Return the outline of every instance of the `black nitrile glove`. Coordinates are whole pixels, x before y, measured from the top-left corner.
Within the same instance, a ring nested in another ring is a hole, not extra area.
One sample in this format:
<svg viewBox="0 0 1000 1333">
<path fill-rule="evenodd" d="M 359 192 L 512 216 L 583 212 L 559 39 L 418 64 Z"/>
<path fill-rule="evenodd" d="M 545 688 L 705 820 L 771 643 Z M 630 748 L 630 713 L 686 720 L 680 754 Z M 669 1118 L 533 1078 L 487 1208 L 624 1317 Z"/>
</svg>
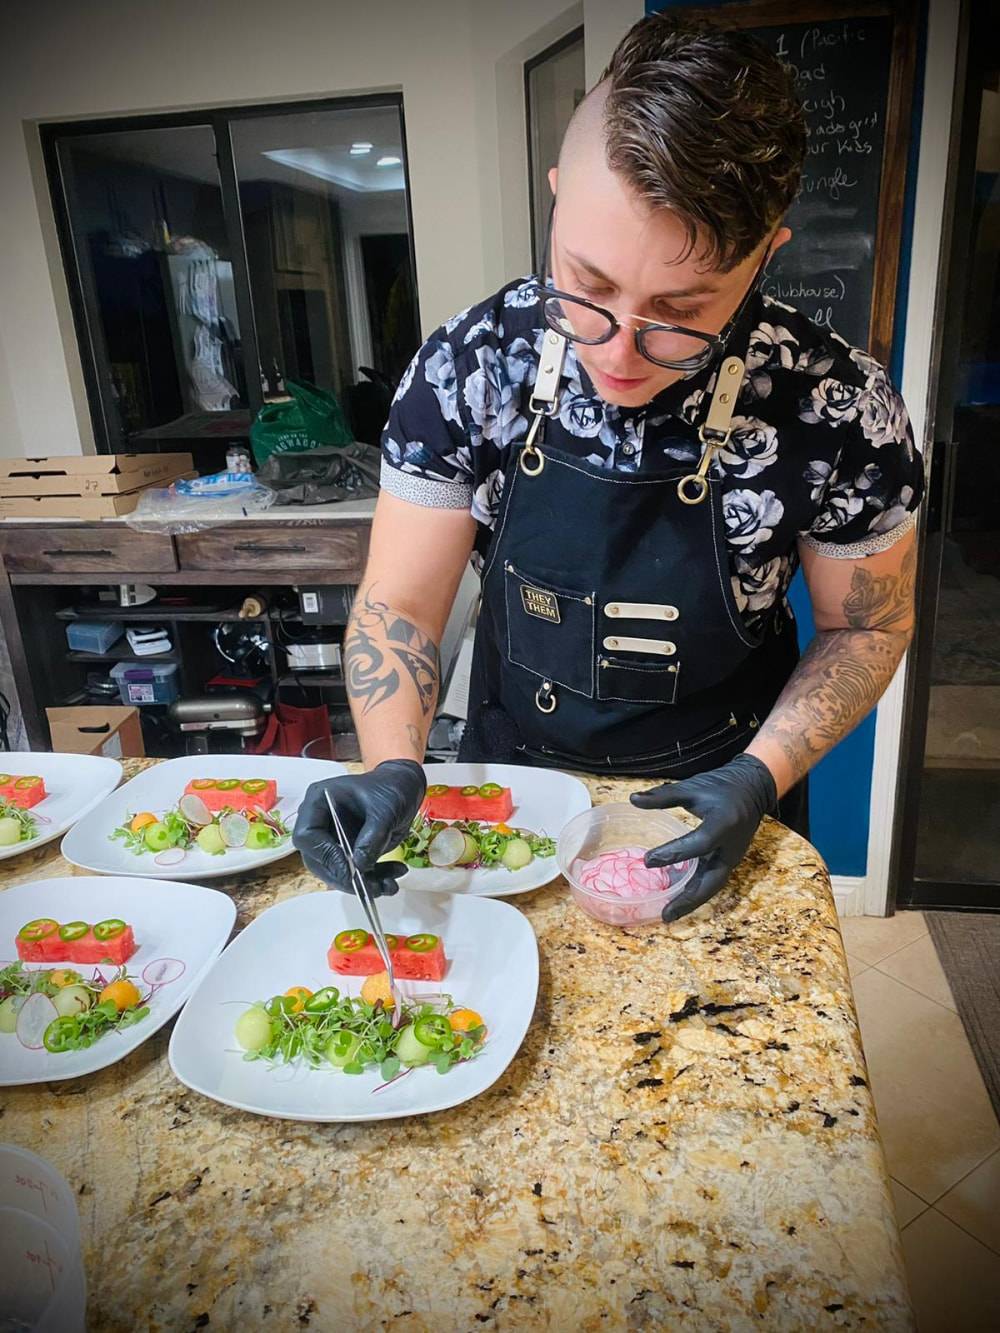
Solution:
<svg viewBox="0 0 1000 1333">
<path fill-rule="evenodd" d="M 427 793 L 424 769 L 413 760 L 387 760 L 372 771 L 363 775 L 338 777 L 309 785 L 300 805 L 291 837 L 308 870 L 331 886 L 345 892 L 353 892 L 349 868 L 338 842 L 325 794 L 328 790 L 353 851 L 356 865 L 374 896 L 388 896 L 398 892 L 397 879 L 406 872 L 406 865 L 397 861 L 379 863 L 378 858 L 404 841 Z"/>
<path fill-rule="evenodd" d="M 720 768 L 674 783 L 668 783 L 631 797 L 632 803 L 641 808 L 663 809 L 681 806 L 702 819 L 700 827 L 674 840 L 650 850 L 644 858 L 647 865 L 662 867 L 693 858 L 701 858 L 692 880 L 661 912 L 664 922 L 676 921 L 705 903 L 723 888 L 730 874 L 744 856 L 764 815 L 774 809 L 777 799 L 776 785 L 768 768 L 755 757 L 743 753 Z"/>
</svg>

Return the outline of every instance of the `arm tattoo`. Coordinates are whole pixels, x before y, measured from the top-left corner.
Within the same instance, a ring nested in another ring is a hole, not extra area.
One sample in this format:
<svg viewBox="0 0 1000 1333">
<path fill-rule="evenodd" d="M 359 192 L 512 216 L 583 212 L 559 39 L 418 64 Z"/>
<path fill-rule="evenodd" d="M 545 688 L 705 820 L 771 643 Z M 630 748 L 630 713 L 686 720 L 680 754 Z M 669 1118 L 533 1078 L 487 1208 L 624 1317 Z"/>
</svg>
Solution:
<svg viewBox="0 0 1000 1333">
<path fill-rule="evenodd" d="M 860 567 L 854 571 L 850 590 L 842 607 L 850 628 L 820 632 L 807 649 L 759 734 L 781 748 L 797 781 L 870 712 L 889 685 L 909 641 L 917 552 L 914 544 L 904 558 L 899 574 L 875 577 Z"/>
<path fill-rule="evenodd" d="M 392 611 L 387 604 L 373 600 L 370 591 L 365 590 L 360 606 L 355 603 L 344 645 L 344 666 L 348 696 L 359 703 L 363 714 L 397 693 L 401 680 L 397 664 L 401 665 L 414 685 L 424 716 L 433 708 L 439 684 L 439 651 L 434 641 L 417 626 Z"/>
</svg>

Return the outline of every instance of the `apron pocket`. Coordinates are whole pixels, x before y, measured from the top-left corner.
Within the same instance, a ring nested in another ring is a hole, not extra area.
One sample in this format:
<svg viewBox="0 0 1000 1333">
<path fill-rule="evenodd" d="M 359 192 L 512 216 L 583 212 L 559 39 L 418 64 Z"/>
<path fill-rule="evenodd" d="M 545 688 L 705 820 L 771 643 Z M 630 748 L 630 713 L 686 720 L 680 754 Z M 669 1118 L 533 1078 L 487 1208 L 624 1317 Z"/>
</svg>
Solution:
<svg viewBox="0 0 1000 1333">
<path fill-rule="evenodd" d="M 676 700 L 681 669 L 679 662 L 652 661 L 611 655 L 605 652 L 597 658 L 597 697 L 602 700 L 614 700 L 628 703 L 673 704 Z"/>
<path fill-rule="evenodd" d="M 558 586 L 545 579 L 537 579 L 506 561 L 504 568 L 508 660 L 543 680 L 551 681 L 588 698 L 594 696 L 595 626 L 595 593 L 570 590 Z"/>
</svg>

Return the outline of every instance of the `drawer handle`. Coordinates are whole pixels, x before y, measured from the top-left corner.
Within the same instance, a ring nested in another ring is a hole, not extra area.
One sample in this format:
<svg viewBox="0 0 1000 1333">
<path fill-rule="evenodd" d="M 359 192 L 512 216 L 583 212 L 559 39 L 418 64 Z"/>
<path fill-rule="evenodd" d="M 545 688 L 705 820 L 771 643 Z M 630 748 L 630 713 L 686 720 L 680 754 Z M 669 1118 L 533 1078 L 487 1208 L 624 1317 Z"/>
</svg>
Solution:
<svg viewBox="0 0 1000 1333">
<path fill-rule="evenodd" d="M 276 553 L 295 554 L 307 552 L 307 547 L 300 545 L 278 545 L 248 542 L 234 544 L 234 550 L 250 553 L 272 554 Z"/>
<path fill-rule="evenodd" d="M 115 554 L 113 551 L 105 549 L 60 549 L 53 549 L 43 550 L 42 554 L 46 556 L 55 557 L 94 556 L 106 557 L 110 558 Z"/>
</svg>

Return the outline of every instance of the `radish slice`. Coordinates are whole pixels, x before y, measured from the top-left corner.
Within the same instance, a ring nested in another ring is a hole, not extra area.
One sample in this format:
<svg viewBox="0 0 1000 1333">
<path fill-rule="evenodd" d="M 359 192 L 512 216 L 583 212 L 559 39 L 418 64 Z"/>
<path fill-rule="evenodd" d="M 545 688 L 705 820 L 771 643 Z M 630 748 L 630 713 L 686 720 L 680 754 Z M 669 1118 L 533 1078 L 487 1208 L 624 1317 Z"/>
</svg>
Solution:
<svg viewBox="0 0 1000 1333">
<path fill-rule="evenodd" d="M 154 858 L 156 863 L 162 866 L 169 866 L 178 864 L 186 857 L 186 850 L 180 847 L 173 847 L 165 850 Z"/>
<path fill-rule="evenodd" d="M 219 822 L 219 828 L 223 841 L 227 847 L 234 848 L 245 846 L 250 829 L 250 822 L 244 816 L 237 813 L 233 813 L 222 817 Z"/>
<path fill-rule="evenodd" d="M 192 792 L 181 797 L 178 803 L 178 808 L 181 814 L 191 823 L 197 826 L 203 826 L 209 824 L 212 819 L 212 813 L 202 799 Z"/>
<path fill-rule="evenodd" d="M 462 831 L 452 827 L 446 827 L 435 836 L 428 846 L 428 859 L 433 867 L 448 868 L 455 866 L 466 851 L 466 836 Z"/>
<path fill-rule="evenodd" d="M 29 996 L 18 1012 L 16 1024 L 16 1035 L 23 1046 L 33 1050 L 42 1049 L 44 1045 L 44 1033 L 51 1022 L 59 1016 L 55 1004 L 48 996 L 39 991 Z"/>
<path fill-rule="evenodd" d="M 51 817 L 43 814 L 34 813 L 33 818 L 38 822 L 48 824 L 52 822 Z"/>
<path fill-rule="evenodd" d="M 156 988 L 168 984 L 182 976 L 186 969 L 185 963 L 180 960 L 168 958 L 161 958 L 153 961 L 146 965 L 141 975 L 143 982 L 152 987 Z"/>
</svg>

